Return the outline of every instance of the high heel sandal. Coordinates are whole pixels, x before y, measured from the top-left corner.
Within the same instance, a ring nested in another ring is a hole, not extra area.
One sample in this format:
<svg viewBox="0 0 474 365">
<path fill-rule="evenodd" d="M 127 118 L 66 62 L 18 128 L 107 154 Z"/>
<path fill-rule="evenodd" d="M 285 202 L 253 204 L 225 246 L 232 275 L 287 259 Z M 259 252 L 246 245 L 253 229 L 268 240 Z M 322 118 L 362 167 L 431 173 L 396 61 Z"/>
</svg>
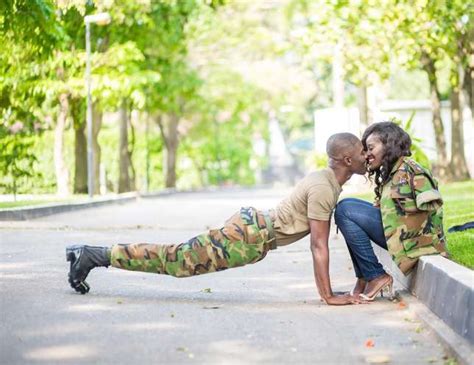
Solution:
<svg viewBox="0 0 474 365">
<path fill-rule="evenodd" d="M 360 298 L 367 301 L 373 301 L 378 294 L 380 293 L 382 298 L 385 290 L 385 292 L 387 292 L 389 301 L 390 300 L 394 300 L 392 299 L 395 298 L 395 294 L 393 288 L 393 279 L 389 274 L 387 280 L 381 282 L 378 288 L 374 289 L 371 293 L 364 294 L 366 293 L 359 294 Z"/>
<path fill-rule="evenodd" d="M 355 289 L 357 288 L 359 292 L 357 295 L 358 295 L 362 294 L 365 290 L 365 288 L 367 285 L 367 281 L 363 279 L 358 278 L 356 284 L 352 290 L 348 293 L 352 296 L 354 296 L 356 290 Z M 364 287 L 358 287 L 360 283 Z"/>
</svg>

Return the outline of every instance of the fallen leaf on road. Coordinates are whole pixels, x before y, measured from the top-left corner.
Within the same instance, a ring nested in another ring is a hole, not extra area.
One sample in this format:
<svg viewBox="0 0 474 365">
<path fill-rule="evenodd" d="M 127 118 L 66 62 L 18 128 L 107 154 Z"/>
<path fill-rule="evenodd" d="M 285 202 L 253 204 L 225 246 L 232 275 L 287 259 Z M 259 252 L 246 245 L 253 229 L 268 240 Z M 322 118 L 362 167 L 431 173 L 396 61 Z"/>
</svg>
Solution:
<svg viewBox="0 0 474 365">
<path fill-rule="evenodd" d="M 187 350 L 187 348 L 185 347 L 179 347 L 175 349 L 177 350 L 175 351 L 186 352 Z"/>
<path fill-rule="evenodd" d="M 174 318 L 175 316 L 174 312 L 173 314 L 172 312 L 170 315 L 171 318 Z"/>
<path fill-rule="evenodd" d="M 415 330 L 416 333 L 421 333 L 424 329 L 421 327 L 417 327 Z"/>
<path fill-rule="evenodd" d="M 398 303 L 398 309 L 404 309 L 408 306 L 407 305 L 405 302 L 401 301 Z"/>
<path fill-rule="evenodd" d="M 365 343 L 365 345 L 367 348 L 371 348 L 375 346 L 375 344 L 373 340 L 371 339 L 367 339 Z"/>
<path fill-rule="evenodd" d="M 206 288 L 201 290 L 203 291 L 201 292 L 210 293 L 211 293 L 211 288 Z"/>
<path fill-rule="evenodd" d="M 217 306 L 204 306 L 203 309 L 218 309 L 221 307 Z"/>
<path fill-rule="evenodd" d="M 374 355 L 376 356 L 371 356 L 366 358 L 366 362 L 372 364 L 382 364 L 389 363 L 391 360 L 389 356 L 385 355 Z"/>
<path fill-rule="evenodd" d="M 121 300 L 117 300 L 117 304 L 122 304 L 123 302 Z"/>
</svg>

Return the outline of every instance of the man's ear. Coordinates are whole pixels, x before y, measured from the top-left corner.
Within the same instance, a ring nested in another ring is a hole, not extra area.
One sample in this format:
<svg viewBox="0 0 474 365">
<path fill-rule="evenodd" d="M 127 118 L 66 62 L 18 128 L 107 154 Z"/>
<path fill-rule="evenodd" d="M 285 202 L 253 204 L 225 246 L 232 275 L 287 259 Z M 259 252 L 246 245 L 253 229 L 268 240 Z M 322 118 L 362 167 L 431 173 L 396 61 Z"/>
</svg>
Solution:
<svg viewBox="0 0 474 365">
<path fill-rule="evenodd" d="M 352 158 L 350 157 L 345 156 L 343 159 L 344 161 L 347 166 L 351 166 L 352 164 Z"/>
</svg>

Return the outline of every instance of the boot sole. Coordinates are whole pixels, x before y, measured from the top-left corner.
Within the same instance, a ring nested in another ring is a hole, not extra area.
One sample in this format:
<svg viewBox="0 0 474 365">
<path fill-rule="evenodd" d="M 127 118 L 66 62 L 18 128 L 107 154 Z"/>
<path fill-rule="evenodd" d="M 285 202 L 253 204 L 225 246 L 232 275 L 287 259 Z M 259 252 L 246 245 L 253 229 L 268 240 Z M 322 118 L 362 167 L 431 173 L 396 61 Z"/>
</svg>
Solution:
<svg viewBox="0 0 474 365">
<path fill-rule="evenodd" d="M 68 280 L 70 284 L 71 287 L 77 292 L 78 292 L 83 295 L 89 292 L 90 288 L 90 287 L 86 281 L 81 281 L 79 282 L 72 280 L 71 275 L 69 272 L 68 276 Z M 76 258 L 74 251 L 77 247 L 78 246 L 71 246 L 66 248 L 66 260 L 71 263 L 70 267 L 70 271 Z"/>
</svg>

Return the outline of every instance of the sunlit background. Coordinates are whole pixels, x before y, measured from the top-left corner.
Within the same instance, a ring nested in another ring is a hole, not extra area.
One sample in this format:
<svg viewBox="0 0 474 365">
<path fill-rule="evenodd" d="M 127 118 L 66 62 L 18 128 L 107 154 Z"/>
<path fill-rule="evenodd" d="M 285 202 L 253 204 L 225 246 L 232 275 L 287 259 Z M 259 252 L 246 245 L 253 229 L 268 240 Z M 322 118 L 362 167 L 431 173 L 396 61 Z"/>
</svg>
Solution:
<svg viewBox="0 0 474 365">
<path fill-rule="evenodd" d="M 94 195 L 136 191 L 157 191 L 167 188 L 187 189 L 208 186 L 292 184 L 310 170 L 325 166 L 325 143 L 330 133 L 349 131 L 359 135 L 371 123 L 395 118 L 413 136 L 417 160 L 432 167 L 441 180 L 467 180 L 474 171 L 472 106 L 473 102 L 474 38 L 473 5 L 464 0 L 440 1 L 369 0 L 365 1 L 281 0 L 268 1 L 184 0 L 24 1 L 15 0 L 2 4 L 0 16 L 0 144 L 0 193 L 10 197 L 19 194 L 87 194 L 89 175 Z M 108 20 L 89 20 L 90 54 L 86 52 L 86 16 L 106 13 Z M 87 117 L 87 85 L 90 89 L 90 118 Z M 87 83 L 87 60 L 90 64 L 90 84 Z"/>
</svg>

